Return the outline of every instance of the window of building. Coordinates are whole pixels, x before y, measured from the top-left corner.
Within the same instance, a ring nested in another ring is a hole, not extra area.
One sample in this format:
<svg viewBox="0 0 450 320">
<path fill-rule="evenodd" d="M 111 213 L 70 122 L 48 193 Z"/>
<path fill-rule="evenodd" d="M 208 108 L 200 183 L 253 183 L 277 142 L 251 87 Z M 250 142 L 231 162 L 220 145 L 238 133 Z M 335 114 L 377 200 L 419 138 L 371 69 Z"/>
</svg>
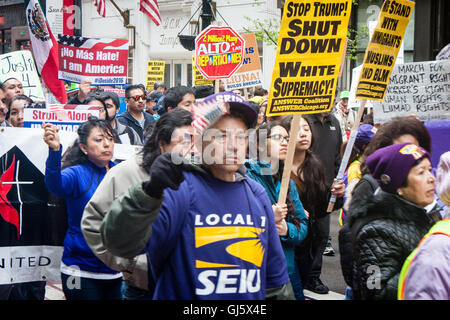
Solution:
<svg viewBox="0 0 450 320">
<path fill-rule="evenodd" d="M 4 30 L 0 30 L 1 34 L 1 44 L 0 48 L 1 52 L 0 53 L 2 54 L 6 53 L 11 52 L 12 48 L 11 35 L 11 29 L 2 29 Z"/>
</svg>

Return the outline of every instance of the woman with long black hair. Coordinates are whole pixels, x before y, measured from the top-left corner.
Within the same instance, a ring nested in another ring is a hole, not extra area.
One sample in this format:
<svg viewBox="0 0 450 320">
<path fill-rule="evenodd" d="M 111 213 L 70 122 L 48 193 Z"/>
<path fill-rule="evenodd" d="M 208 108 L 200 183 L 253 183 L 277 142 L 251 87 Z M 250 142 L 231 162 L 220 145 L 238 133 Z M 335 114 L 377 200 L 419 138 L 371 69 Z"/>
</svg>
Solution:
<svg viewBox="0 0 450 320">
<path fill-rule="evenodd" d="M 92 300 L 121 299 L 120 289 L 122 280 L 122 274 L 109 268 L 97 258 L 87 244 L 81 231 L 80 223 L 84 208 L 92 196 L 108 170 L 116 164 L 110 160 L 113 158 L 115 132 L 106 121 L 95 117 L 91 117 L 78 128 L 78 140 L 68 149 L 62 160 L 62 151 L 58 131 L 58 127 L 52 124 L 43 124 L 45 142 L 49 147 L 49 154 L 46 162 L 45 183 L 49 191 L 66 202 L 68 218 L 68 228 L 64 243 L 64 249 L 61 266 L 61 274 L 63 290 L 67 300 Z"/>
<path fill-rule="evenodd" d="M 301 244 L 296 246 L 295 253 L 295 258 L 299 270 L 302 283 L 306 284 L 311 280 L 309 275 L 311 270 L 314 256 L 322 256 L 323 249 L 316 245 L 315 238 L 320 238 L 320 233 L 321 228 L 318 228 L 318 219 L 327 214 L 327 208 L 330 196 L 334 194 L 339 198 L 343 197 L 345 190 L 345 184 L 341 181 L 336 183 L 332 189 L 326 182 L 325 173 L 325 169 L 318 157 L 313 152 L 311 148 L 314 142 L 309 121 L 306 117 L 302 117 L 300 121 L 300 129 L 297 137 L 296 147 L 291 174 L 291 179 L 294 181 L 297 188 L 299 197 L 308 216 L 309 230 L 307 238 Z M 323 289 L 322 293 L 327 293 L 328 289 L 320 280 L 319 278 L 315 278 L 319 283 L 313 286 Z M 289 131 L 292 119 L 292 115 L 283 120 L 283 123 Z"/>
</svg>

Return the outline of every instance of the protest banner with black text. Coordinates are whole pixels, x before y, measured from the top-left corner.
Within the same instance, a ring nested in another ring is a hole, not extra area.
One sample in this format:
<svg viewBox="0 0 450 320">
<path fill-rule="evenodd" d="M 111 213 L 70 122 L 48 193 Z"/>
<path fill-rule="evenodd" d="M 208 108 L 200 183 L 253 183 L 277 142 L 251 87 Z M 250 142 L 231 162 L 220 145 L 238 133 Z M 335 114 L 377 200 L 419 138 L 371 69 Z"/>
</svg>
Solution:
<svg viewBox="0 0 450 320">
<path fill-rule="evenodd" d="M 346 42 L 348 21 L 349 21 L 352 4 L 351 0 L 320 1 L 308 0 L 304 1 L 296 0 L 287 0 L 285 3 L 278 41 L 276 57 L 269 94 L 266 115 L 271 116 L 300 113 L 316 113 L 329 111 L 333 105 L 341 59 Z"/>
<path fill-rule="evenodd" d="M 154 89 L 154 84 L 157 82 L 164 82 L 165 62 L 166 61 L 148 61 L 147 64 L 147 71 L 146 86 L 146 90 L 151 91 L 155 90 Z"/>
<path fill-rule="evenodd" d="M 382 6 L 377 24 L 365 53 L 364 60 L 356 91 L 356 98 L 383 101 L 389 81 L 389 79 L 402 43 L 403 38 L 413 10 L 415 3 L 407 0 L 386 0 Z"/>
<path fill-rule="evenodd" d="M 60 282 L 60 266 L 67 226 L 67 216 L 64 200 L 57 198 L 48 192 L 44 182 L 45 168 L 49 147 L 43 140 L 43 129 L 6 127 L 0 129 L 0 284 L 8 284 L 44 280 Z M 115 144 L 113 160 L 125 160 L 138 153 L 143 147 Z M 59 131 L 63 154 L 74 142 L 77 138 L 77 133 L 66 131 Z"/>
<path fill-rule="evenodd" d="M 418 62 L 395 65 L 390 78 L 384 101 L 373 101 L 374 123 L 382 123 L 388 121 L 394 117 L 405 116 L 413 114 L 423 121 L 450 120 L 450 60 Z"/>
<path fill-rule="evenodd" d="M 124 39 L 100 39 L 81 37 L 63 35 L 59 34 L 58 39 L 59 69 L 58 75 L 60 80 L 66 80 L 72 82 L 80 83 L 84 80 L 89 80 L 94 85 L 122 85 L 126 83 L 128 60 L 128 40 Z"/>
</svg>

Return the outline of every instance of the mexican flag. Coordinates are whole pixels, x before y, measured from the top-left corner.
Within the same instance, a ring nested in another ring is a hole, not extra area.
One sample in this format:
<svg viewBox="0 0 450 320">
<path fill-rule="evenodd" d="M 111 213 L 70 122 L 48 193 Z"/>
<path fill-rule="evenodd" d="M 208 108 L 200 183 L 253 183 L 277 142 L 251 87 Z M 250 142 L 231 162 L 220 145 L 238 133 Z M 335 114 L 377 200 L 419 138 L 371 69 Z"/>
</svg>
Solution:
<svg viewBox="0 0 450 320">
<path fill-rule="evenodd" d="M 32 49 L 36 64 L 45 84 L 51 92 L 61 104 L 67 103 L 67 95 L 65 89 L 64 82 L 58 79 L 58 45 L 50 29 L 42 9 L 38 0 L 26 0 L 25 3 L 26 17 L 31 41 Z"/>
</svg>

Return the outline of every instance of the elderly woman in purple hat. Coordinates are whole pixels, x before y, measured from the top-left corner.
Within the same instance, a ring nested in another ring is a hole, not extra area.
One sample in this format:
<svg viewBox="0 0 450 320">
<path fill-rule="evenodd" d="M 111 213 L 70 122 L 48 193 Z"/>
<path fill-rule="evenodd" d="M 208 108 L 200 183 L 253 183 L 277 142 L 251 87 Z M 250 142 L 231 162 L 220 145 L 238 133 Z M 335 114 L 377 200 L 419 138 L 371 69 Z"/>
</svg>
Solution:
<svg viewBox="0 0 450 320">
<path fill-rule="evenodd" d="M 379 149 L 366 159 L 366 164 L 373 178 L 377 180 L 379 187 L 369 200 L 352 214 L 350 224 L 353 239 L 353 287 L 354 299 L 373 300 L 396 300 L 397 292 L 399 276 L 403 263 L 408 256 L 416 247 L 422 238 L 432 226 L 434 221 L 427 215 L 424 207 L 433 202 L 435 178 L 431 172 L 430 154 L 423 148 L 411 143 L 393 145 Z"/>
</svg>

